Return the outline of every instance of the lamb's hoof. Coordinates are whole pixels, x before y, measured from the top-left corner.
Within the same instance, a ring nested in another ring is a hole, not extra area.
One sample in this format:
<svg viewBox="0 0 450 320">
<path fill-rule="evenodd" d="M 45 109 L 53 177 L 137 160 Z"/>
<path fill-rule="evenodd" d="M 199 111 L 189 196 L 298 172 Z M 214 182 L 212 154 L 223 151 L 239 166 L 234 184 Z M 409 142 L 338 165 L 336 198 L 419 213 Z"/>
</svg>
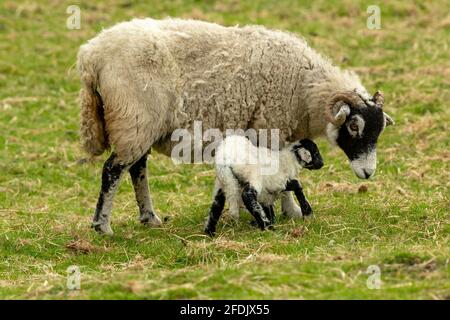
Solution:
<svg viewBox="0 0 450 320">
<path fill-rule="evenodd" d="M 204 233 L 207 235 L 211 237 L 214 237 L 215 235 L 215 229 L 206 227 L 205 226 Z"/>
<path fill-rule="evenodd" d="M 102 224 L 94 222 L 93 224 L 92 222 L 91 228 L 94 228 L 95 231 L 101 234 L 112 236 L 114 233 L 109 224 Z"/>
<path fill-rule="evenodd" d="M 275 230 L 275 229 L 272 223 L 268 222 L 269 221 L 264 221 L 264 225 L 265 226 L 261 227 L 260 226 L 255 219 L 250 221 L 250 225 L 253 227 L 260 228 L 261 230 L 265 230 L 267 229 L 271 230 Z"/>
<path fill-rule="evenodd" d="M 274 227 L 272 222 L 268 220 L 264 220 L 264 229 L 262 230 L 274 230 Z"/>
<path fill-rule="evenodd" d="M 142 224 L 156 227 L 163 225 L 161 220 L 157 215 L 152 212 L 146 212 L 140 216 L 140 221 Z"/>
<path fill-rule="evenodd" d="M 250 221 L 250 225 L 253 227 L 259 227 L 259 226 L 256 220 L 255 219 Z"/>
<path fill-rule="evenodd" d="M 308 202 L 302 209 L 303 218 L 304 217 L 314 214 L 313 213 L 312 207 L 309 204 Z"/>
</svg>

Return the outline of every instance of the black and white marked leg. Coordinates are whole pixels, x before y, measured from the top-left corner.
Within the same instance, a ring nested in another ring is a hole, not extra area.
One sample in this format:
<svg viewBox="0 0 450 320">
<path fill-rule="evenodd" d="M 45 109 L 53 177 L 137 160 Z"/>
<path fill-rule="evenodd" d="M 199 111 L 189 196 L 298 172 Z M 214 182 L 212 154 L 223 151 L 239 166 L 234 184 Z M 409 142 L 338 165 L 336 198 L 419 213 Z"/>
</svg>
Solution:
<svg viewBox="0 0 450 320">
<path fill-rule="evenodd" d="M 273 205 L 269 205 L 271 206 L 263 206 L 263 208 L 270 222 L 271 227 L 272 226 L 275 225 L 276 220 L 275 219 L 274 209 Z"/>
<path fill-rule="evenodd" d="M 252 214 L 261 230 L 263 230 L 270 225 L 270 222 L 266 215 L 262 206 L 257 200 L 257 193 L 256 189 L 249 184 L 244 186 L 242 193 L 242 199 L 248 211 Z"/>
<path fill-rule="evenodd" d="M 130 167 L 129 171 L 132 181 L 135 193 L 137 204 L 139 208 L 140 214 L 139 218 L 141 223 L 150 225 L 155 226 L 160 226 L 162 223 L 159 217 L 155 214 L 150 196 L 148 184 L 147 169 L 147 158 L 148 154 L 146 154 Z"/>
<path fill-rule="evenodd" d="M 110 216 L 113 203 L 113 199 L 119 184 L 119 182 L 123 172 L 126 168 L 126 166 L 121 164 L 116 161 L 116 156 L 114 153 L 105 161 L 103 168 L 101 189 L 97 205 L 92 224 L 92 227 L 98 232 L 110 235 L 114 234 L 110 226 Z"/>
<path fill-rule="evenodd" d="M 274 212 L 273 205 L 268 206 L 262 205 L 264 211 L 267 217 L 270 222 L 269 228 L 272 229 L 274 229 L 275 222 L 275 217 Z M 252 220 L 250 223 L 252 226 L 257 227 L 258 227 L 256 220 Z"/>
<path fill-rule="evenodd" d="M 301 218 L 302 216 L 302 211 L 301 209 L 295 202 L 291 192 L 287 191 L 281 193 L 281 203 L 282 211 L 283 215 L 284 215 L 290 218 Z"/>
<path fill-rule="evenodd" d="M 313 212 L 311 207 L 304 194 L 303 189 L 299 181 L 295 179 L 291 179 L 293 180 L 289 180 L 286 186 L 286 191 L 292 191 L 295 193 L 296 197 L 299 202 L 302 213 L 304 218 L 308 218 L 311 217 Z"/>
<path fill-rule="evenodd" d="M 225 195 L 222 189 L 218 188 L 215 192 L 214 198 L 210 210 L 209 215 L 206 222 L 204 232 L 212 237 L 215 233 L 217 224 L 223 211 L 224 206 L 225 202 Z"/>
</svg>

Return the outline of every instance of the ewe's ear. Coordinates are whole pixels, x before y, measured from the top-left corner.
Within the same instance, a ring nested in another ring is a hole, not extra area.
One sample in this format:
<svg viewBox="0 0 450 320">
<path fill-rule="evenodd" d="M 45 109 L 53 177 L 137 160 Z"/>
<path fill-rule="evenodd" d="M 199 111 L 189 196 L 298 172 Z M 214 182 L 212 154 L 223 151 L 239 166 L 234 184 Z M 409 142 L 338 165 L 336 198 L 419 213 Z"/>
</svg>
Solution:
<svg viewBox="0 0 450 320">
<path fill-rule="evenodd" d="M 377 90 L 373 96 L 373 100 L 377 106 L 381 107 L 382 108 L 384 104 L 384 96 L 382 92 L 378 90 L 378 92 Z"/>
<path fill-rule="evenodd" d="M 386 127 L 390 125 L 394 125 L 395 123 L 395 122 L 388 114 L 383 112 L 385 119 L 386 123 Z"/>
</svg>

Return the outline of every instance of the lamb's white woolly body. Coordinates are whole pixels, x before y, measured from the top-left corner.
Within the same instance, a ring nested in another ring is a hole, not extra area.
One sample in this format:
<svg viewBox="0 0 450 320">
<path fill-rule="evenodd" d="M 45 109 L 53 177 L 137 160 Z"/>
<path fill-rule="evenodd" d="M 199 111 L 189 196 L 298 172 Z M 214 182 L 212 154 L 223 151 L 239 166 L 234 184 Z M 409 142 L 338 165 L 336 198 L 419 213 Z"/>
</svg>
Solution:
<svg viewBox="0 0 450 320">
<path fill-rule="evenodd" d="M 287 147 L 279 151 L 268 150 L 262 154 L 261 148 L 256 147 L 246 138 L 242 136 L 229 136 L 219 146 L 216 155 L 216 189 L 221 188 L 224 192 L 229 204 L 230 215 L 237 218 L 239 215 L 239 205 L 242 199 L 241 198 L 243 183 L 248 183 L 258 192 L 258 202 L 268 206 L 273 205 L 276 200 L 280 198 L 280 193 L 284 190 L 288 181 L 296 178 L 301 167 L 294 153 Z M 276 168 L 275 172 L 270 172 L 272 168 Z"/>
</svg>

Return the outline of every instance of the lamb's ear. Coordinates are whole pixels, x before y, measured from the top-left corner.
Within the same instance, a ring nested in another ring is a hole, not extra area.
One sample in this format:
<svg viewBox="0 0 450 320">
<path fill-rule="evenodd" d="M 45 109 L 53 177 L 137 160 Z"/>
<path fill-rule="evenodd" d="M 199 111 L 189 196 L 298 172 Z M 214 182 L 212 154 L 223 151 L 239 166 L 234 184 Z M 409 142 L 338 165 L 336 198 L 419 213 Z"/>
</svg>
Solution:
<svg viewBox="0 0 450 320">
<path fill-rule="evenodd" d="M 298 141 L 294 143 L 291 145 L 291 150 L 295 151 L 299 149 L 301 146 L 302 148 L 302 145 L 300 141 Z"/>
<path fill-rule="evenodd" d="M 383 112 L 386 122 L 386 126 L 393 125 L 395 124 L 395 122 L 387 113 Z"/>
</svg>

